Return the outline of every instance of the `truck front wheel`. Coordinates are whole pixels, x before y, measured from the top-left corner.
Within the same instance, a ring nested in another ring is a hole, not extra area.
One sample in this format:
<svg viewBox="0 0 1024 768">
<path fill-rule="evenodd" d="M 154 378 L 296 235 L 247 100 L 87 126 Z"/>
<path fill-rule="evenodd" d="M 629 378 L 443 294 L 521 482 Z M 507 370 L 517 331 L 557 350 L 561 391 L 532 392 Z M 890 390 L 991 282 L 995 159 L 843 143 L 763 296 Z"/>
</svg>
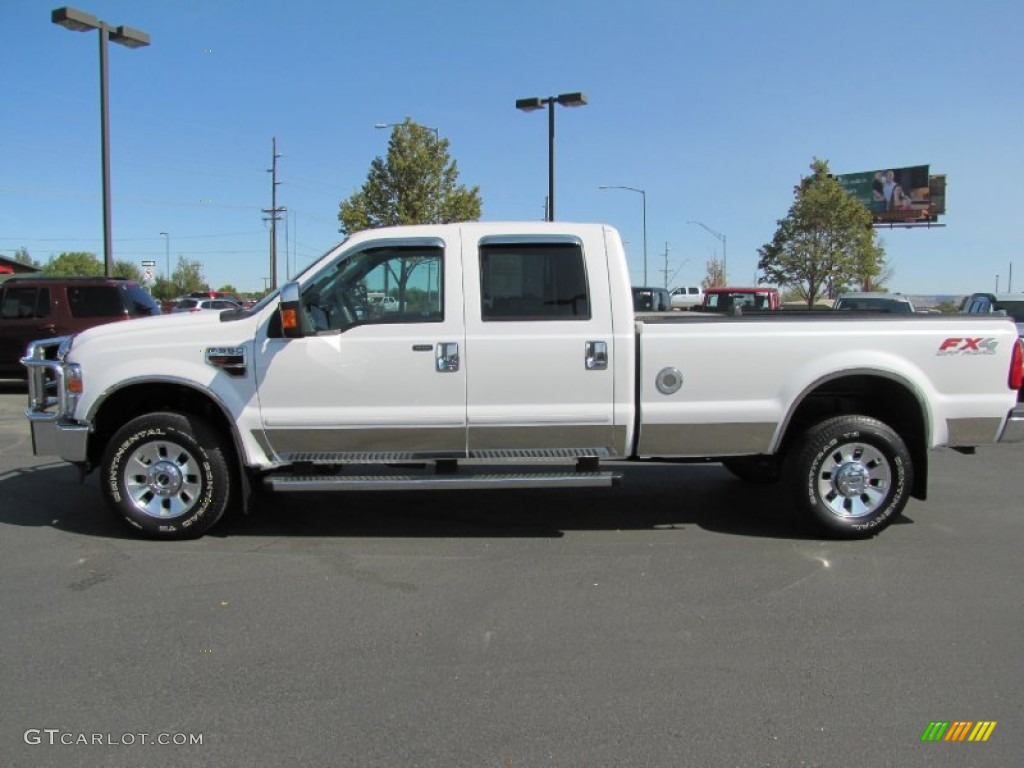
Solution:
<svg viewBox="0 0 1024 768">
<path fill-rule="evenodd" d="M 788 472 L 798 505 L 817 527 L 833 537 L 849 539 L 869 537 L 879 532 L 893 522 L 907 504 L 913 483 L 913 469 L 910 454 L 904 442 L 894 430 L 876 419 L 864 416 L 835 416 L 808 429 L 788 457 Z"/>
<path fill-rule="evenodd" d="M 101 485 L 105 496 L 112 509 L 133 528 L 156 538 L 190 538 L 202 535 L 221 518 L 227 506 L 231 479 L 221 438 L 201 419 L 192 415 L 172 413 L 154 413 L 137 417 L 122 427 L 108 444 L 101 466 Z"/>
</svg>

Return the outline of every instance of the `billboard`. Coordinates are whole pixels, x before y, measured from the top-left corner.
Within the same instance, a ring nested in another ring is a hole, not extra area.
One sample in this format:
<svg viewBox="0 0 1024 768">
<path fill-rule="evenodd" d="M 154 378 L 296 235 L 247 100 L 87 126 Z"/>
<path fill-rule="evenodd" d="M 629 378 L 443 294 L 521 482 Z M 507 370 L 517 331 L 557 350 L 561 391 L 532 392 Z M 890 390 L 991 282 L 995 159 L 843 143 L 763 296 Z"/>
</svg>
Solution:
<svg viewBox="0 0 1024 768">
<path fill-rule="evenodd" d="M 883 169 L 849 174 L 837 175 L 836 178 L 846 191 L 862 202 L 872 213 L 874 225 L 907 225 L 935 223 L 939 214 L 945 214 L 945 176 L 930 176 L 928 164 L 908 167 Z"/>
</svg>

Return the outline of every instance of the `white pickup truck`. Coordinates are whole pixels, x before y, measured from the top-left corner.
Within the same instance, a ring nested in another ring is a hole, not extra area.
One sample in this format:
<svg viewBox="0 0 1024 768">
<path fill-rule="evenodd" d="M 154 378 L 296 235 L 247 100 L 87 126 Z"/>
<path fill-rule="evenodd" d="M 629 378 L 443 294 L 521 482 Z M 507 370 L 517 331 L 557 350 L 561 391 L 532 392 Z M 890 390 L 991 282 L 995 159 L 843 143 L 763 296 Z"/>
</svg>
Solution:
<svg viewBox="0 0 1024 768">
<path fill-rule="evenodd" d="M 912 496 L 925 498 L 929 449 L 947 445 L 968 452 L 980 444 L 1024 440 L 1024 410 L 1017 404 L 1024 363 L 1016 329 L 1007 318 L 957 315 L 912 317 L 805 312 L 726 316 L 703 313 L 635 314 L 623 243 L 607 225 L 557 223 L 466 223 L 364 231 L 351 237 L 251 309 L 155 317 L 93 328 L 78 335 L 32 343 L 23 361 L 29 369 L 29 409 L 35 454 L 59 456 L 86 471 L 99 466 L 101 488 L 114 512 L 141 532 L 166 539 L 201 535 L 231 506 L 244 507 L 254 487 L 298 491 L 611 486 L 620 478 L 606 460 L 720 461 L 738 477 L 754 482 L 787 481 L 797 510 L 830 536 L 867 537 L 891 523 Z M 385 312 L 371 296 L 394 296 L 398 305 Z"/>
</svg>

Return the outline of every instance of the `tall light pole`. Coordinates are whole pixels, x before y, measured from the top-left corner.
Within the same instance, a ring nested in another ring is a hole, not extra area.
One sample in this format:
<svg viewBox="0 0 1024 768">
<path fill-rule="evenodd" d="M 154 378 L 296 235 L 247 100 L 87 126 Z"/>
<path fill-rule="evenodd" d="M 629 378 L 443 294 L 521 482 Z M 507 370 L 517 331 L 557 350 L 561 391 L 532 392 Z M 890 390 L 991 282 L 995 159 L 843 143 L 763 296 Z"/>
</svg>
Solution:
<svg viewBox="0 0 1024 768">
<path fill-rule="evenodd" d="M 404 126 L 404 123 L 377 123 L 373 126 L 377 129 L 384 129 Z M 428 126 L 420 126 L 432 131 L 435 133 L 435 141 L 439 141 L 439 128 Z M 409 123 L 411 124 L 420 125 L 417 123 Z"/>
<path fill-rule="evenodd" d="M 643 285 L 648 287 L 648 277 L 647 236 L 646 213 L 646 194 L 645 190 L 628 186 L 600 185 L 598 189 L 617 189 L 626 190 L 638 193 L 642 196 L 643 208 L 643 243 L 644 265 L 644 280 Z"/>
<path fill-rule="evenodd" d="M 583 92 L 573 92 L 545 98 L 535 97 L 516 99 L 516 108 L 525 112 L 541 109 L 545 104 L 548 108 L 548 192 L 547 221 L 554 221 L 555 200 L 554 191 L 554 147 L 555 127 L 554 104 L 570 107 L 585 106 L 588 102 Z"/>
<path fill-rule="evenodd" d="M 165 238 L 166 273 L 165 276 L 169 283 L 171 275 L 170 271 L 169 238 L 169 233 L 165 232 L 158 233 Z"/>
<path fill-rule="evenodd" d="M 704 229 L 710 234 L 719 240 L 723 246 L 723 281 L 728 285 L 727 270 L 727 262 L 726 239 L 725 235 L 709 227 L 705 224 L 699 221 L 690 220 L 685 223 L 698 225 Z"/>
<path fill-rule="evenodd" d="M 150 38 L 147 32 L 124 26 L 112 27 L 90 14 L 68 7 L 63 7 L 51 11 L 51 21 L 72 31 L 87 31 L 96 28 L 99 32 L 101 127 L 102 200 L 105 273 L 107 277 L 113 276 L 113 263 L 110 194 L 109 129 L 107 46 L 107 38 L 132 49 L 150 45 Z"/>
</svg>

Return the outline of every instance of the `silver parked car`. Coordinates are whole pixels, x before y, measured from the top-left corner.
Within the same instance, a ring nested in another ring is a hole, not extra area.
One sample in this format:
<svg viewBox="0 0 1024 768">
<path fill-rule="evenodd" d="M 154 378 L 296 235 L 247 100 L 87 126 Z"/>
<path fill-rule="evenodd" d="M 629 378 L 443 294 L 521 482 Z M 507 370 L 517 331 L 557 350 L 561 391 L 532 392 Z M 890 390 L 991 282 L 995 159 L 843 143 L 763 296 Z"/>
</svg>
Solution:
<svg viewBox="0 0 1024 768">
<path fill-rule="evenodd" d="M 178 301 L 171 310 L 171 313 L 216 311 L 219 312 L 226 310 L 237 309 L 241 309 L 241 305 L 236 302 L 227 299 L 209 298 L 185 298 Z"/>
</svg>

